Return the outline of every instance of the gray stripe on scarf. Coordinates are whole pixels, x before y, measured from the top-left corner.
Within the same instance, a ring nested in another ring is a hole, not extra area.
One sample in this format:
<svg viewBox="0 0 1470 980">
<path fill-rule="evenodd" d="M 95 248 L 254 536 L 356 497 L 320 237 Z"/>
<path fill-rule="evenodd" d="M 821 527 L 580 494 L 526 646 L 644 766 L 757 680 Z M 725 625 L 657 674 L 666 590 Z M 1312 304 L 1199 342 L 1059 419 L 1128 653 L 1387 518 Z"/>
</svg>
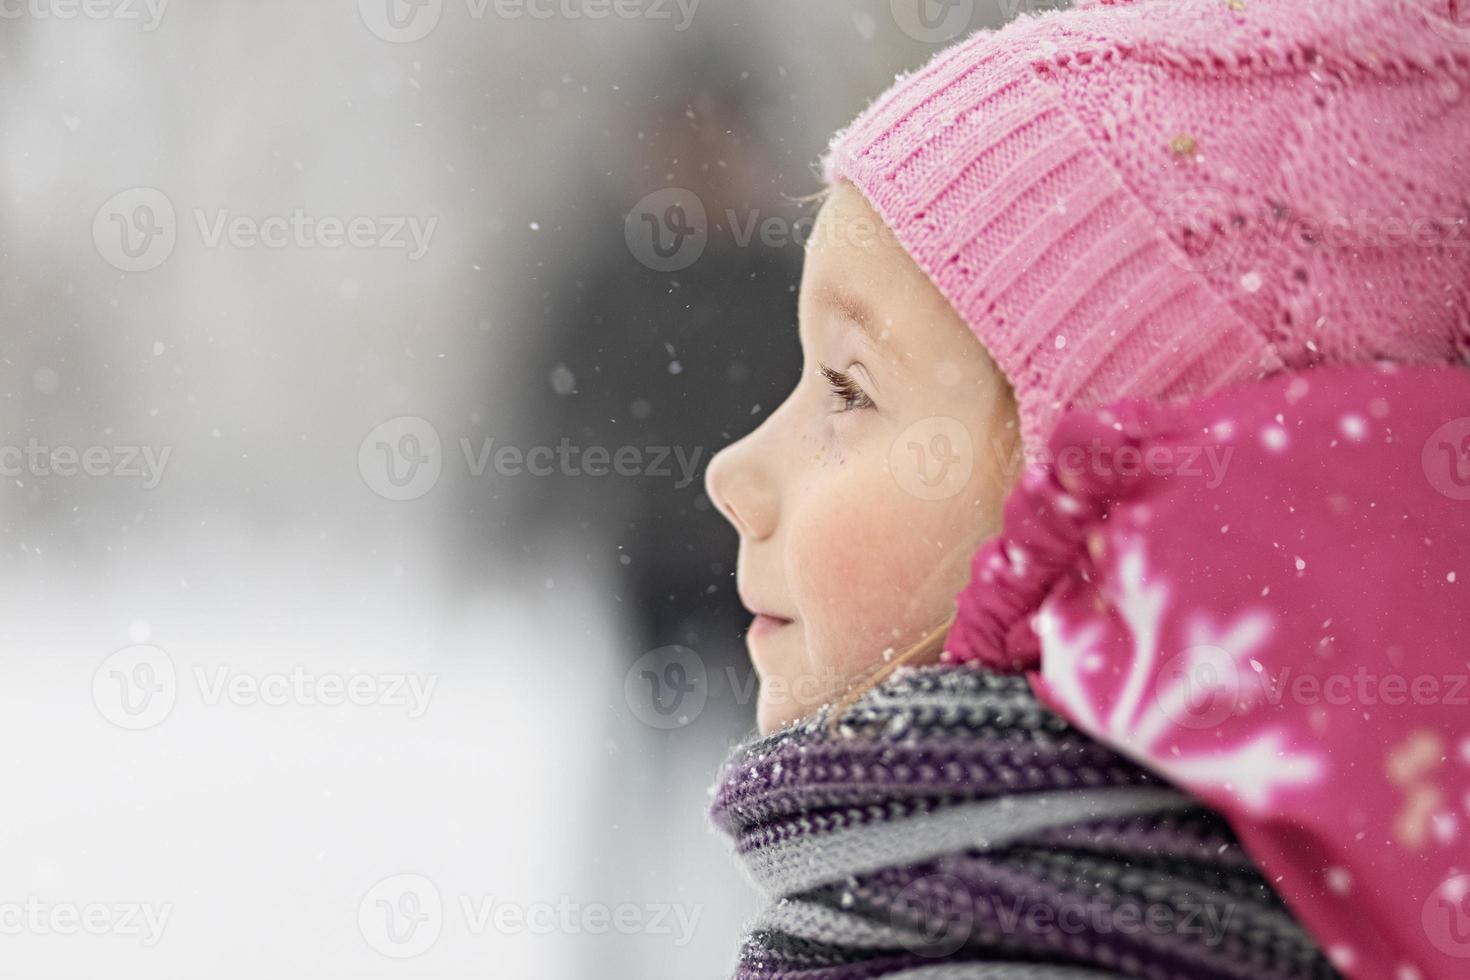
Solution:
<svg viewBox="0 0 1470 980">
<path fill-rule="evenodd" d="M 820 904 L 795 900 L 772 903 L 758 918 L 754 928 L 783 932 L 788 935 L 823 943 L 837 942 L 845 946 L 861 949 L 893 949 L 924 939 L 917 931 L 900 930 L 851 913 L 839 911 Z"/>
<path fill-rule="evenodd" d="M 823 943 L 835 942 L 847 947 L 859 949 L 876 949 L 913 948 L 933 939 L 914 929 L 904 928 L 900 925 L 875 922 L 865 916 L 798 899 L 785 899 L 768 905 L 758 917 L 754 927 Z M 1273 908 L 1258 910 L 1247 925 L 1252 930 L 1266 929 L 1273 935 L 1294 943 L 1309 943 L 1310 939 L 1298 923 L 1287 913 Z M 1198 882 L 1181 882 L 1180 886 L 1192 888 L 1201 904 L 1235 911 L 1240 900 L 1235 896 Z M 1228 924 L 1228 917 L 1221 928 Z"/>
<path fill-rule="evenodd" d="M 787 896 L 853 876 L 890 867 L 903 867 L 964 849 L 984 850 L 1008 844 L 1039 831 L 1090 820 L 1115 818 L 1165 810 L 1183 810 L 1198 805 L 1170 788 L 1128 788 L 1088 790 L 1065 790 L 988 800 L 827 833 L 819 850 L 811 848 L 808 840 L 798 838 L 739 855 L 746 873 L 755 885 L 774 897 Z"/>
<path fill-rule="evenodd" d="M 900 697 L 881 692 L 873 695 L 871 701 L 862 703 L 843 718 L 849 724 L 860 723 L 874 717 L 880 720 L 891 720 L 895 716 L 911 717 L 917 712 L 927 709 L 959 715 L 978 712 L 983 709 L 1020 711 L 1030 714 L 1041 714 L 1044 710 L 1029 689 L 1005 691 L 988 691 L 981 693 L 940 690 L 920 693 L 909 692 Z"/>
<path fill-rule="evenodd" d="M 799 901 L 783 901 L 768 907 L 756 922 L 755 928 L 778 931 L 788 935 L 823 943 L 835 942 L 852 949 L 892 950 L 902 947 L 916 950 L 926 939 L 917 930 L 906 930 L 873 922 L 857 915 L 838 911 L 819 904 Z M 938 965 L 913 969 L 894 975 L 889 979 L 908 978 L 915 980 L 1062 980 L 1112 980 L 1119 975 L 1059 966 L 1024 964 L 989 963 L 981 964 Z"/>
</svg>

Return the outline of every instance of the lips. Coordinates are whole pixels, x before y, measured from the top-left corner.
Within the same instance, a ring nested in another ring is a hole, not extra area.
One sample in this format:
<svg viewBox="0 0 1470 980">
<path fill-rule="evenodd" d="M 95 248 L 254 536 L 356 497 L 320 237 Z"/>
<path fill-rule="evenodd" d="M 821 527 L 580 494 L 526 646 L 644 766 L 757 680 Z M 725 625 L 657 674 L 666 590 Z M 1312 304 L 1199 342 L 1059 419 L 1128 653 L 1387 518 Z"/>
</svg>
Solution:
<svg viewBox="0 0 1470 980">
<path fill-rule="evenodd" d="M 762 636 L 792 624 L 792 620 L 768 614 L 757 613 L 752 620 L 747 632 L 750 637 Z"/>
<path fill-rule="evenodd" d="M 793 619 L 771 611 L 773 604 L 765 601 L 766 596 L 757 596 L 746 587 L 738 587 L 737 591 L 742 605 L 753 617 L 745 635 L 748 640 L 773 633 L 793 623 Z"/>
</svg>

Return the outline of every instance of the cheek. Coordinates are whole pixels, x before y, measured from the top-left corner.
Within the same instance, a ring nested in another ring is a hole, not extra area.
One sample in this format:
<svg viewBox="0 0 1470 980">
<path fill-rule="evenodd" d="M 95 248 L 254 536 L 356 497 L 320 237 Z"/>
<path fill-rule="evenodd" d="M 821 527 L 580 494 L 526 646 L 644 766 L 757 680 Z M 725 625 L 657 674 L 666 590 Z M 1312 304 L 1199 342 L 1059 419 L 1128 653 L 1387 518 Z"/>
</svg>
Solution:
<svg viewBox="0 0 1470 980">
<path fill-rule="evenodd" d="M 799 513 L 791 514 L 787 574 L 805 631 L 806 644 L 814 669 L 832 671 L 848 681 L 880 661 L 887 646 L 899 652 L 935 626 L 950 612 L 954 594 L 963 585 L 969 554 L 961 516 L 952 507 L 920 500 L 903 492 L 883 470 L 858 476 L 852 459 L 847 460 L 843 483 L 810 495 Z"/>
</svg>

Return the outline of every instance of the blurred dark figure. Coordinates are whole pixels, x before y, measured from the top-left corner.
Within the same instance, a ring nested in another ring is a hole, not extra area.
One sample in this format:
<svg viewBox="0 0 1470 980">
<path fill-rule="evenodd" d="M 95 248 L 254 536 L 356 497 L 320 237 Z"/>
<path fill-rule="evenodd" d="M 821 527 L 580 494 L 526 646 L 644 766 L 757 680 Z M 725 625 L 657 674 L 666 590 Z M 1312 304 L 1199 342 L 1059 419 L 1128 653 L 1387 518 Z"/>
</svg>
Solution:
<svg viewBox="0 0 1470 980">
<path fill-rule="evenodd" d="M 704 470 L 713 454 L 754 427 L 785 398 L 801 370 L 795 323 L 802 250 L 791 235 L 777 248 L 744 233 L 769 218 L 786 227 L 811 210 L 790 200 L 817 188 L 809 161 L 774 134 L 787 97 L 756 81 L 780 73 L 757 44 L 736 45 L 731 57 L 709 47 L 659 73 L 637 69 L 652 89 L 630 93 L 630 117 L 602 122 L 609 141 L 630 141 L 632 165 L 590 157 L 581 191 L 593 200 L 571 212 L 582 233 L 557 235 L 581 251 L 547 256 L 555 268 L 528 269 L 541 289 L 540 326 L 516 363 L 527 364 L 514 425 L 524 445 L 602 447 L 612 459 L 631 446 L 647 473 L 597 476 L 560 473 L 525 487 L 500 484 L 511 519 L 477 544 L 534 560 L 549 553 L 583 568 L 592 582 L 607 582 L 622 610 L 624 669 L 652 649 L 679 644 L 698 652 L 709 680 L 709 703 L 688 728 L 660 731 L 638 720 L 618 689 L 607 691 L 606 764 L 593 798 L 616 802 L 616 817 L 588 812 L 589 838 L 600 843 L 591 860 L 610 894 L 634 903 L 679 894 L 687 877 L 713 871 L 721 849 L 709 847 L 701 796 L 729 740 L 754 724 L 753 683 L 741 638 L 748 621 L 736 595 L 734 573 L 738 539 L 703 493 Z M 621 949 L 602 951 L 588 969 L 602 975 L 649 975 L 650 964 Z"/>
<path fill-rule="evenodd" d="M 740 51 L 742 69 L 720 50 L 705 50 L 660 77 L 661 92 L 643 105 L 647 121 L 626 137 L 638 142 L 640 166 L 624 174 L 588 174 L 602 201 L 582 256 L 570 259 L 562 271 L 568 281 L 546 289 L 541 348 L 527 357 L 531 441 L 553 446 L 564 438 L 581 447 L 636 447 L 646 468 L 667 448 L 659 473 L 594 477 L 561 474 L 539 482 L 533 499 L 525 500 L 520 540 L 529 553 L 559 538 L 575 546 L 594 570 L 605 569 L 627 614 L 629 663 L 647 649 L 676 643 L 694 647 L 719 671 L 748 622 L 735 594 L 733 575 L 737 538 L 703 494 L 703 472 L 714 452 L 756 426 L 788 393 L 801 370 L 795 302 L 802 262 L 801 232 L 810 227 L 811 207 L 791 200 L 818 186 L 809 160 L 797 159 L 774 129 L 782 98 L 755 80 L 777 74 L 771 67 L 751 64 L 751 51 Z M 678 232 L 699 225 L 699 209 L 708 219 L 682 244 Z M 763 221 L 776 233 L 764 243 L 758 229 Z M 581 524 L 570 526 L 566 515 L 581 515 Z"/>
</svg>

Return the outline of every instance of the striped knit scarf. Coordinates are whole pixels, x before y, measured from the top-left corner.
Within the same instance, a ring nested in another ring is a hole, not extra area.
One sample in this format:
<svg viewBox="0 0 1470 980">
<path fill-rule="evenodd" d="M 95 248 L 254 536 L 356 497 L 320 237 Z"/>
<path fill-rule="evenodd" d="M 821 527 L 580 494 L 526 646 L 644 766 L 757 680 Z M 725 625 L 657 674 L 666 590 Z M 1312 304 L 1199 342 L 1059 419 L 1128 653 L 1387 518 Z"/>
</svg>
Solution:
<svg viewBox="0 0 1470 980">
<path fill-rule="evenodd" d="M 773 900 L 742 945 L 735 974 L 738 980 L 862 980 L 877 976 L 922 980 L 1098 980 L 1123 977 L 1157 980 L 1327 980 L 1338 975 L 1265 882 L 1221 819 L 1081 734 L 1037 703 L 1024 679 L 966 667 L 902 668 L 847 711 L 837 732 L 831 732 L 826 713 L 739 748 L 715 787 L 714 823 L 734 838 L 737 856 L 748 876 Z"/>
</svg>

